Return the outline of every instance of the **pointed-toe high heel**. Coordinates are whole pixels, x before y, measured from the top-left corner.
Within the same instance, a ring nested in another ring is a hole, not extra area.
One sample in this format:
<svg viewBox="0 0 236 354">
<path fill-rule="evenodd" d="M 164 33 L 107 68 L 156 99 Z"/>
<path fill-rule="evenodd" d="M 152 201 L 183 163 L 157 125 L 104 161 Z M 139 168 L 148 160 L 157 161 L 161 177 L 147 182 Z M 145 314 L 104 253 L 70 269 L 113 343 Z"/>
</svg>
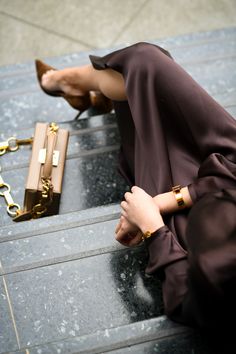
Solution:
<svg viewBox="0 0 236 354">
<path fill-rule="evenodd" d="M 112 101 L 105 96 L 100 92 L 95 91 L 91 91 L 86 94 L 82 96 L 73 96 L 66 94 L 62 91 L 58 90 L 57 91 L 49 90 L 45 89 L 42 85 L 42 77 L 47 71 L 52 70 L 58 70 L 46 64 L 39 60 L 35 60 L 35 64 L 37 76 L 38 81 L 41 88 L 45 93 L 51 96 L 58 97 L 62 97 L 75 109 L 79 111 L 78 117 L 86 110 L 90 108 L 94 109 L 95 113 L 109 113 L 113 108 Z"/>
</svg>

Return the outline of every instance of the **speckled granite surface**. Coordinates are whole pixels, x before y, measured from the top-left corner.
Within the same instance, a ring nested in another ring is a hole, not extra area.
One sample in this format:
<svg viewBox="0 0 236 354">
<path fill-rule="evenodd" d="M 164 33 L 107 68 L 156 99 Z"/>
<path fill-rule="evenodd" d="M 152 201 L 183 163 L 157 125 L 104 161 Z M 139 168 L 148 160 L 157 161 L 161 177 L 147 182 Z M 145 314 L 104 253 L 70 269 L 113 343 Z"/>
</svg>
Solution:
<svg viewBox="0 0 236 354">
<path fill-rule="evenodd" d="M 70 130 L 70 136 L 61 203 L 60 214 L 55 216 L 18 224 L 13 223 L 5 212 L 4 200 L 0 199 L 0 353 L 35 354 L 64 353 L 99 353 L 108 352 L 116 354 L 131 353 L 196 353 L 203 354 L 211 352 L 202 337 L 188 328 L 175 324 L 163 316 L 163 308 L 159 281 L 144 274 L 148 254 L 144 246 L 128 249 L 118 244 L 114 239 L 114 231 L 120 212 L 119 203 L 127 187 L 116 171 L 119 137 L 114 113 L 89 117 L 87 111 L 79 121 L 72 120 L 76 114 L 62 99 L 49 97 L 41 92 L 36 83 L 33 62 L 17 65 L 0 68 L 0 137 L 1 141 L 13 135 L 21 138 L 32 136 L 36 121 L 57 121 Z M 219 102 L 232 114 L 236 116 L 236 29 L 230 29 L 170 38 L 157 42 L 170 51 L 175 59 Z M 18 203 L 23 201 L 25 179 L 31 150 L 29 146 L 0 157 L 3 179 L 11 184 L 13 197 Z M 49 64 L 60 67 L 87 63 L 88 53 L 75 54 L 48 60 Z M 103 55 L 111 50 L 97 50 L 96 55 Z"/>
</svg>

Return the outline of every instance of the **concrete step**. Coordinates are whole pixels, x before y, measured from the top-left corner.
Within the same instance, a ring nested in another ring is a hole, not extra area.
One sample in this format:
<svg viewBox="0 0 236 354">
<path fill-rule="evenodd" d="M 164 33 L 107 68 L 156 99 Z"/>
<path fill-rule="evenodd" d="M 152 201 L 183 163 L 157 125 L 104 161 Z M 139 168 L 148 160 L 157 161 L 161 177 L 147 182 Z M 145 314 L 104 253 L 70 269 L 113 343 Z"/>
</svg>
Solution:
<svg viewBox="0 0 236 354">
<path fill-rule="evenodd" d="M 210 349 L 199 334 L 186 327 L 177 325 L 163 316 L 159 317 L 113 328 L 104 330 L 100 330 L 91 334 L 50 343 L 33 347 L 29 350 L 31 354 L 49 354 L 67 353 L 74 354 L 78 353 L 82 354 L 109 353 L 116 354 L 133 353 L 137 354 L 146 353 L 150 353 L 167 354 L 171 353 L 180 354 L 192 353 L 211 354 Z M 15 354 L 26 354 L 22 351 L 16 351 Z"/>
<path fill-rule="evenodd" d="M 114 113 L 90 117 L 87 111 L 78 122 L 73 119 L 77 112 L 70 107 L 61 98 L 52 98 L 41 92 L 36 81 L 33 63 L 26 63 L 0 68 L 0 118 L 1 124 L 0 139 L 4 140 L 12 135 L 22 138 L 32 136 L 36 121 L 56 121 L 69 130 L 70 134 L 60 211 L 59 215 L 16 224 L 6 215 L 4 201 L 0 199 L 0 314 L 1 318 L 0 335 L 0 353 L 33 353 L 38 354 L 61 353 L 178 353 L 210 353 L 210 349 L 202 337 L 197 332 L 169 321 L 163 314 L 163 306 L 159 279 L 145 275 L 148 252 L 143 245 L 128 250 L 114 240 L 114 230 L 120 215 L 119 204 L 127 187 L 116 171 L 117 157 L 120 142 Z M 232 114 L 236 114 L 235 67 L 236 41 L 236 29 L 223 30 L 165 39 L 157 43 L 170 50 L 174 57 L 211 94 Z M 17 202 L 22 204 L 31 148 L 25 145 L 19 151 L 1 156 L 2 176 L 12 187 L 12 194 Z M 88 53 L 74 54 L 48 60 L 56 68 L 87 63 Z M 93 51 L 97 55 L 103 55 L 113 49 Z"/>
<path fill-rule="evenodd" d="M 204 62 L 208 62 L 225 59 L 235 58 L 236 52 L 236 42 L 234 36 L 223 39 L 225 40 L 222 46 L 222 41 L 207 41 L 203 43 L 201 42 L 191 42 L 189 45 L 183 44 L 176 47 L 172 47 L 167 44 L 163 46 L 170 51 L 173 56 L 181 65 L 192 64 L 196 64 L 200 65 Z M 29 91 L 38 91 L 38 87 L 35 75 L 35 70 L 33 64 L 31 63 L 28 71 L 24 71 L 20 70 L 16 71 L 10 75 L 6 74 L 0 69 L 0 75 L 1 79 L 0 88 L 5 97 L 11 94 L 14 95 Z M 78 66 L 78 62 L 82 63 L 81 59 L 74 58 L 66 65 L 74 66 Z M 55 57 L 52 64 L 56 67 L 62 67 Z M 160 41 L 154 42 L 155 44 L 162 45 Z M 89 60 L 87 52 L 87 63 Z M 47 59 L 51 62 L 53 60 Z"/>
<path fill-rule="evenodd" d="M 1 273 L 5 274 L 17 271 L 36 268 L 39 266 L 43 266 L 60 263 L 64 261 L 84 258 L 90 256 L 120 251 L 126 249 L 114 240 L 114 232 L 115 226 L 118 220 L 120 210 L 119 205 L 114 205 L 107 206 L 88 209 L 80 212 L 72 212 L 68 214 L 60 215 L 34 220 L 30 223 L 13 224 L 1 228 L 0 235 L 1 248 L 0 246 Z"/>
</svg>

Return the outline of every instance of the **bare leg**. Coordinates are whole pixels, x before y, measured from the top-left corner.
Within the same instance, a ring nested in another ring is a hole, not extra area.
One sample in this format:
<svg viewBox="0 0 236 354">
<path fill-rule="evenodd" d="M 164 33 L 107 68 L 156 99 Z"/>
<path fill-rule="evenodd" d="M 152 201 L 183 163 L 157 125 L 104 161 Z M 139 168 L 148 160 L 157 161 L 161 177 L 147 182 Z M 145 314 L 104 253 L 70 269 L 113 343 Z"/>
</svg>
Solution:
<svg viewBox="0 0 236 354">
<path fill-rule="evenodd" d="M 42 78 L 42 84 L 45 89 L 50 90 L 61 90 L 65 93 L 69 95 L 76 96 L 80 96 L 84 95 L 87 91 L 101 91 L 104 95 L 112 100 L 123 101 L 121 100 L 126 100 L 125 87 L 124 80 L 122 75 L 116 71 L 112 69 L 100 70 L 95 70 L 92 65 L 80 66 L 82 67 L 68 68 L 56 71 L 51 70 L 44 74 Z"/>
</svg>

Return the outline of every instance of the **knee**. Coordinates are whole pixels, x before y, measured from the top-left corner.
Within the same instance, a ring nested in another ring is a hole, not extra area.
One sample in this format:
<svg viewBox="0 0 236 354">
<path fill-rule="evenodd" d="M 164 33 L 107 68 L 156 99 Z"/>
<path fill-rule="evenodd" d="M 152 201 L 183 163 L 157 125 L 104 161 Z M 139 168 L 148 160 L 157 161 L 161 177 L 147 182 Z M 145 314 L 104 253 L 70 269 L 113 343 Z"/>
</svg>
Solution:
<svg viewBox="0 0 236 354">
<path fill-rule="evenodd" d="M 140 42 L 132 46 L 132 49 L 130 59 L 132 60 L 136 73 L 139 68 L 142 72 L 146 72 L 147 69 L 149 73 L 153 68 L 152 74 L 159 70 L 157 69 L 163 70 L 167 64 L 167 62 L 171 56 L 169 52 L 162 48 L 158 46 L 148 43 L 142 42 Z"/>
<path fill-rule="evenodd" d="M 169 52 L 163 48 L 158 46 L 159 45 L 154 45 L 149 43 L 143 42 L 137 42 L 133 47 L 133 49 L 137 55 L 143 55 L 149 57 L 149 56 L 152 57 L 152 58 L 161 53 L 163 53 L 170 57 L 171 59 L 171 56 Z"/>
</svg>

